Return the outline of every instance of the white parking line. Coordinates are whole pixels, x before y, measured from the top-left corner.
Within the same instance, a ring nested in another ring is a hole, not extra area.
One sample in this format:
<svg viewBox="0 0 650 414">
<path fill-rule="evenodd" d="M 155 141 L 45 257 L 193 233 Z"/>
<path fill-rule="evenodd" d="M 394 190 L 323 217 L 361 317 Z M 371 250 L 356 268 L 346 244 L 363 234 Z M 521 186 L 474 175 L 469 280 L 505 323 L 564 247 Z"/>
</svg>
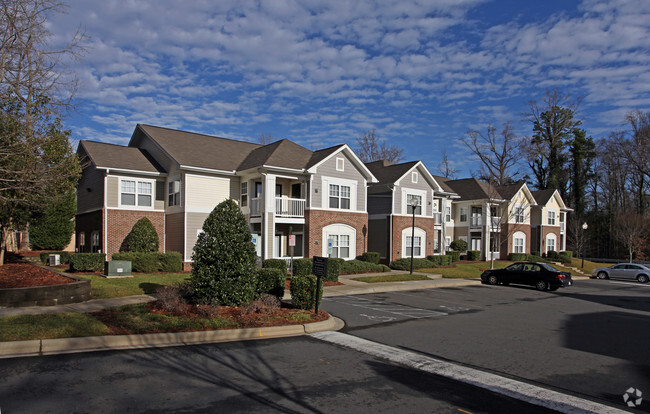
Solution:
<svg viewBox="0 0 650 414">
<path fill-rule="evenodd" d="M 494 374 L 463 366 L 439 360 L 412 352 L 334 331 L 310 334 L 314 338 L 331 343 L 353 349 L 357 351 L 393 362 L 403 366 L 438 375 L 485 389 L 535 405 L 566 413 L 601 413 L 610 414 L 627 413 L 625 411 L 588 400 L 564 394 Z"/>
<path fill-rule="evenodd" d="M 619 284 L 631 286 L 636 286 L 641 287 L 650 288 L 650 285 L 646 284 L 642 284 L 638 282 L 634 282 L 614 281 L 609 281 L 609 283 L 614 284 Z"/>
</svg>

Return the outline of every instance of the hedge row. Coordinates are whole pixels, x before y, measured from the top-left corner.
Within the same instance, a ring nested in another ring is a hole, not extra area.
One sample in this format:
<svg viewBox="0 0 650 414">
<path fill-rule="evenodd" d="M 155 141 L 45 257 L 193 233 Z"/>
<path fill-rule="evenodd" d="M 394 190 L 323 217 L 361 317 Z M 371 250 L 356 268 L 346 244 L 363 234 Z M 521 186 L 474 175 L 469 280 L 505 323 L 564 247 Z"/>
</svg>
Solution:
<svg viewBox="0 0 650 414">
<path fill-rule="evenodd" d="M 69 256 L 70 272 L 93 272 L 102 271 L 104 268 L 104 263 L 107 256 L 103 253 L 74 253 Z"/>
<path fill-rule="evenodd" d="M 467 252 L 467 260 L 469 261 L 473 261 L 480 260 L 480 251 L 472 250 L 468 251 Z"/>
<path fill-rule="evenodd" d="M 328 258 L 327 275 L 321 280 L 328 281 L 337 282 L 343 265 L 346 261 L 344 259 L 336 258 Z M 308 276 L 313 274 L 313 261 L 311 258 L 293 259 L 293 276 Z"/>
<path fill-rule="evenodd" d="M 311 309 L 315 307 L 316 301 L 315 299 L 318 280 L 314 275 L 295 275 L 291 278 L 290 289 L 292 303 L 297 307 L 301 309 Z M 318 304 L 322 301 L 323 288 L 322 281 L 319 290 Z"/>
<path fill-rule="evenodd" d="M 534 261 L 538 262 L 553 261 L 559 261 L 563 263 L 567 264 L 571 263 L 572 257 L 572 252 L 568 251 L 558 252 L 553 251 L 549 251 L 545 256 L 546 257 L 535 254 L 539 252 L 533 252 L 533 254 L 517 253 L 510 253 L 507 258 L 512 261 Z"/>
<path fill-rule="evenodd" d="M 182 256 L 179 252 L 159 253 L 127 252 L 120 252 L 112 255 L 112 260 L 129 261 L 132 263 L 132 271 L 135 272 L 144 273 L 165 272 L 174 273 L 181 272 L 183 268 Z"/>
<path fill-rule="evenodd" d="M 446 266 L 451 265 L 453 256 L 448 254 L 449 255 L 433 255 L 427 256 L 427 260 L 431 261 L 434 265 L 439 266 Z"/>
<path fill-rule="evenodd" d="M 285 276 L 287 273 L 287 261 L 286 261 L 282 259 L 265 259 L 262 264 L 262 268 L 271 268 L 280 270 Z"/>
<path fill-rule="evenodd" d="M 341 273 L 344 274 L 357 274 L 362 273 L 381 272 L 385 272 L 390 271 L 390 267 L 380 264 L 376 264 L 372 262 L 359 260 L 352 260 L 350 261 L 346 261 L 342 264 Z"/>
<path fill-rule="evenodd" d="M 286 277 L 286 273 L 279 269 L 271 267 L 266 267 L 268 268 L 257 269 L 256 286 L 257 295 L 258 297 L 262 294 L 269 294 L 275 296 L 280 299 L 284 296 L 284 292 Z"/>
<path fill-rule="evenodd" d="M 71 254 L 71 253 L 63 251 L 52 251 L 48 252 L 41 252 L 39 255 L 40 260 L 42 264 L 47 265 L 49 264 L 49 255 L 54 254 L 59 255 L 60 257 L 60 263 L 63 264 L 69 264 L 69 258 Z"/>
<path fill-rule="evenodd" d="M 411 258 L 403 258 L 397 260 L 390 263 L 390 268 L 397 270 L 410 270 L 411 264 Z M 413 258 L 413 269 L 428 268 L 434 268 L 437 266 L 431 261 L 426 259 L 418 258 Z"/>
<path fill-rule="evenodd" d="M 359 260 L 364 261 L 362 262 L 367 262 L 375 264 L 379 264 L 380 258 L 380 253 L 378 252 L 365 252 L 360 256 Z"/>
</svg>

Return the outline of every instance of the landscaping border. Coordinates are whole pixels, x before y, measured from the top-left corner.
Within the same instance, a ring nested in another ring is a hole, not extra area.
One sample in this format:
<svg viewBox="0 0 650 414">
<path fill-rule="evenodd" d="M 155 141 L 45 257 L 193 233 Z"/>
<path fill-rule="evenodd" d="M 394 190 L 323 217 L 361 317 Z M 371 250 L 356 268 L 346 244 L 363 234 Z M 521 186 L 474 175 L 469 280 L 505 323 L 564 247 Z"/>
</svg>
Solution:
<svg viewBox="0 0 650 414">
<path fill-rule="evenodd" d="M 73 282 L 64 284 L 17 288 L 0 289 L 0 307 L 52 306 L 83 302 L 92 299 L 91 286 L 91 280 L 73 276 L 51 269 L 47 269 L 61 276 L 74 280 Z"/>
</svg>

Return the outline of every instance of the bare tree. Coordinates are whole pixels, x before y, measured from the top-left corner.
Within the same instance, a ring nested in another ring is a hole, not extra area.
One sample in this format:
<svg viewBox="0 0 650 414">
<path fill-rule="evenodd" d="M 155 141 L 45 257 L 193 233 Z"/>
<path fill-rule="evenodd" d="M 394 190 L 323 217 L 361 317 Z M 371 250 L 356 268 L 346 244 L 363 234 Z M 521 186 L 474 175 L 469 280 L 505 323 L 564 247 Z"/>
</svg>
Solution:
<svg viewBox="0 0 650 414">
<path fill-rule="evenodd" d="M 260 133 L 258 136 L 258 140 L 257 140 L 259 144 L 266 145 L 271 144 L 273 141 L 274 143 L 272 135 L 268 133 Z"/>
<path fill-rule="evenodd" d="M 20 225 L 24 225 L 34 211 L 44 207 L 53 199 L 74 188 L 80 170 L 78 161 L 69 142 L 69 131 L 64 131 L 58 116 L 69 106 L 76 87 L 76 81 L 66 81 L 63 59 L 78 56 L 83 50 L 80 45 L 84 37 L 81 31 L 74 34 L 69 44 L 60 50 L 48 48 L 51 36 L 46 19 L 48 15 L 64 11 L 65 5 L 57 0 L 0 0 L 0 105 L 2 109 L 0 116 L 0 226 L 2 230 L 2 241 L 0 251 L 0 265 L 4 260 L 5 242 L 10 231 Z"/>
<path fill-rule="evenodd" d="M 356 139 L 357 146 L 356 151 L 360 159 L 364 162 L 370 162 L 384 160 L 393 163 L 401 161 L 403 154 L 403 150 L 395 145 L 388 145 L 385 140 L 379 137 L 376 133 L 375 128 L 364 133 Z"/>
<path fill-rule="evenodd" d="M 644 252 L 644 248 L 647 246 L 649 225 L 647 218 L 642 215 L 634 213 L 626 213 L 618 216 L 615 222 L 614 232 L 614 236 L 625 246 L 629 253 L 629 260 L 632 262 L 634 255 L 642 256 Z"/>
<path fill-rule="evenodd" d="M 442 154 L 442 159 L 438 165 L 438 169 L 442 176 L 448 178 L 455 179 L 458 170 L 452 166 L 448 158 L 447 153 L 445 149 L 443 149 Z"/>
<path fill-rule="evenodd" d="M 511 122 L 503 123 L 503 128 L 499 133 L 493 125 L 488 126 L 485 135 L 476 130 L 468 130 L 467 135 L 461 140 L 472 153 L 478 158 L 481 163 L 479 174 L 479 178 L 483 180 L 492 182 L 496 185 L 505 185 L 516 181 L 518 177 L 519 173 L 515 168 L 520 160 L 522 152 L 521 139 L 515 136 Z"/>
</svg>

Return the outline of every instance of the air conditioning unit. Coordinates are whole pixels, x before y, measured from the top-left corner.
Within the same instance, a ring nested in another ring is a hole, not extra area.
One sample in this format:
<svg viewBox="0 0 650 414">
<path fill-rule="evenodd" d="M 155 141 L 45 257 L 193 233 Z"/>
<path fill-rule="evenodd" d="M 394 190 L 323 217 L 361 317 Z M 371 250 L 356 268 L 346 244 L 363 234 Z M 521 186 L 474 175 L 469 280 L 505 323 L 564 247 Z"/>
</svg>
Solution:
<svg viewBox="0 0 650 414">
<path fill-rule="evenodd" d="M 48 256 L 49 260 L 49 265 L 52 266 L 56 266 L 60 265 L 60 255 L 58 254 L 51 254 Z"/>
</svg>

